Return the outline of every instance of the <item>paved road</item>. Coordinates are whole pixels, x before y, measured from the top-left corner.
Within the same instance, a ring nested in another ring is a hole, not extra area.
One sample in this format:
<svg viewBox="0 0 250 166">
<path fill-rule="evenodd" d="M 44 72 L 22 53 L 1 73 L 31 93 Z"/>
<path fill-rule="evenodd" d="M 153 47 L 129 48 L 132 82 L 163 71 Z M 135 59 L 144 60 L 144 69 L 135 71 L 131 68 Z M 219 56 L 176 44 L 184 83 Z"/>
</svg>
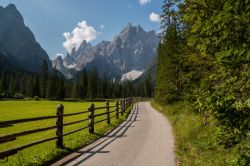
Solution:
<svg viewBox="0 0 250 166">
<path fill-rule="evenodd" d="M 133 110 L 128 119 L 124 122 L 117 128 L 106 136 L 98 140 L 92 144 L 70 155 L 54 164 L 52 165 L 82 166 L 175 166 L 174 144 L 171 127 L 169 123 L 166 118 L 151 107 L 149 102 L 144 102 L 135 105 Z"/>
</svg>

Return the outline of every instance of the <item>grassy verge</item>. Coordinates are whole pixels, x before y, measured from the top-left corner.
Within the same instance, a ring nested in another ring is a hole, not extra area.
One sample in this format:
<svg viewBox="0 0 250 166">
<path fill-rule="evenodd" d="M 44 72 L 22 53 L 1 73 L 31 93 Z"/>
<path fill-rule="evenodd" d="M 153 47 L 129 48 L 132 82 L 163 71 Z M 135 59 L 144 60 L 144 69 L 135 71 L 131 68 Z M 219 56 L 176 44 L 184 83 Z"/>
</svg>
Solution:
<svg viewBox="0 0 250 166">
<path fill-rule="evenodd" d="M 73 151 L 89 143 L 98 138 L 102 135 L 108 131 L 112 129 L 125 119 L 127 114 L 129 114 L 128 110 L 124 116 L 120 116 L 119 119 L 113 118 L 111 120 L 111 124 L 107 125 L 105 121 L 96 125 L 95 126 L 95 134 L 89 134 L 88 130 L 84 130 L 64 137 L 64 149 L 57 149 L 55 145 L 55 140 L 31 147 L 21 151 L 17 154 L 0 161 L 0 165 L 14 166 L 17 165 L 48 165 L 52 162 Z M 0 101 L 0 121 L 19 119 L 26 118 L 45 116 L 50 115 L 55 115 L 56 109 L 57 104 L 62 103 L 64 106 L 64 114 L 68 113 L 79 112 L 87 109 L 90 103 L 91 102 L 63 102 L 53 101 L 55 102 L 47 101 Z M 6 150 L 12 148 L 19 146 L 24 145 L 31 142 L 42 139 L 55 136 L 55 130 L 50 130 L 48 131 L 32 134 L 26 136 L 20 137 L 16 140 L 8 143 L 0 144 L 0 151 Z M 53 119 L 51 120 L 44 120 L 36 122 L 32 122 L 14 125 L 13 127 L 5 128 L 0 128 L 0 136 L 2 136 L 22 131 L 44 127 L 52 126 L 55 124 L 55 120 Z M 81 114 L 75 116 L 65 117 L 64 120 L 65 123 L 85 119 L 89 114 Z M 69 126 L 64 127 L 64 132 L 72 131 L 81 127 L 87 126 L 88 122 L 84 122 L 82 123 L 76 124 Z M 95 102 L 95 107 L 105 106 L 105 102 Z M 97 118 L 94 120 L 100 120 L 106 118 L 105 115 Z M 97 113 L 101 113 L 106 110 L 97 110 L 96 114 Z M 110 105 L 115 105 L 115 103 L 111 101 Z M 110 116 L 116 115 L 114 111 Z M 109 111 L 113 111 L 114 107 Z M 130 110 L 131 108 L 127 109 Z"/>
<path fill-rule="evenodd" d="M 201 116 L 196 114 L 191 110 L 191 106 L 187 103 L 183 102 L 179 102 L 175 104 L 171 105 L 162 105 L 153 101 L 151 101 L 152 106 L 168 117 L 171 122 L 174 132 L 176 151 L 176 157 L 179 165 L 188 166 L 211 166 L 230 165 L 228 162 L 229 158 L 228 157 L 227 152 L 222 146 L 218 145 L 214 133 L 216 133 L 217 127 L 211 123 L 210 125 L 204 125 L 205 118 Z"/>
</svg>

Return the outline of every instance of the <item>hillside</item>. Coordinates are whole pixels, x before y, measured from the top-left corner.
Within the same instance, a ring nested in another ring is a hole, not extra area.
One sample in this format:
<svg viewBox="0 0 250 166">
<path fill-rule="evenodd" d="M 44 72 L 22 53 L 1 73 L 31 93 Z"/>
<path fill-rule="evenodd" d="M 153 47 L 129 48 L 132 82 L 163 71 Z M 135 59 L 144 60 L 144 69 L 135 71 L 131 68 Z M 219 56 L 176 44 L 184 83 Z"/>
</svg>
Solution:
<svg viewBox="0 0 250 166">
<path fill-rule="evenodd" d="M 51 68 L 51 63 L 47 54 L 36 40 L 33 33 L 29 28 L 25 26 L 24 21 L 22 16 L 15 6 L 15 5 L 11 4 L 6 7 L 0 7 L 0 51 L 3 55 L 7 56 L 12 65 L 17 66 L 24 70 L 31 71 L 38 71 L 43 61 L 46 60 L 49 65 L 49 68 Z"/>
</svg>

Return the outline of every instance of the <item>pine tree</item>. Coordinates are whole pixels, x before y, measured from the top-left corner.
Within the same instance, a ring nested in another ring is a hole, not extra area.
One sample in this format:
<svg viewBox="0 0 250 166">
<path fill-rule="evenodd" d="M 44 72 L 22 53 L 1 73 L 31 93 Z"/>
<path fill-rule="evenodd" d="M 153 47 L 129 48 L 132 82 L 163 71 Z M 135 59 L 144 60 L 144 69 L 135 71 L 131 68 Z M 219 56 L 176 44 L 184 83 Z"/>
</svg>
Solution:
<svg viewBox="0 0 250 166">
<path fill-rule="evenodd" d="M 27 83 L 27 79 L 24 74 L 23 74 L 20 79 L 20 83 L 19 87 L 21 95 L 22 94 L 26 94 L 26 88 L 25 88 Z"/>
<path fill-rule="evenodd" d="M 80 85 L 78 81 L 75 81 L 73 84 L 72 90 L 72 94 L 75 99 L 80 99 L 81 94 Z"/>
<path fill-rule="evenodd" d="M 102 85 L 102 97 L 105 98 L 109 98 L 110 96 L 110 94 L 108 88 L 109 81 L 107 77 L 107 75 L 105 72 Z"/>
<path fill-rule="evenodd" d="M 39 98 L 40 94 L 39 81 L 39 80 L 38 76 L 34 75 L 33 77 L 32 75 L 32 80 L 31 95 L 33 97 L 38 96 Z"/>
<path fill-rule="evenodd" d="M 144 85 L 145 97 L 152 97 L 153 90 L 151 76 L 149 73 L 146 77 L 145 81 L 143 82 L 145 82 Z"/>
<path fill-rule="evenodd" d="M 65 90 L 64 79 L 62 75 L 61 78 L 58 78 L 56 86 L 57 90 L 56 88 L 56 99 L 59 100 L 64 99 L 65 95 Z"/>
<path fill-rule="evenodd" d="M 10 95 L 15 95 L 13 94 L 17 91 L 15 82 L 18 80 L 14 80 L 16 79 L 12 77 L 14 76 L 10 75 L 9 78 L 9 82 L 8 91 Z"/>
<path fill-rule="evenodd" d="M 40 93 L 42 98 L 45 98 L 46 97 L 46 93 L 48 81 L 48 65 L 46 60 L 44 60 L 41 66 L 40 73 L 40 77 L 39 81 L 40 85 Z"/>
<path fill-rule="evenodd" d="M 4 69 L 1 74 L 0 87 L 0 93 L 4 93 L 2 92 L 7 91 L 7 69 Z"/>
<path fill-rule="evenodd" d="M 88 80 L 88 90 L 87 94 L 89 95 L 87 95 L 90 99 L 94 99 L 97 95 L 98 81 L 98 73 L 96 68 L 95 68 L 90 72 Z"/>
<path fill-rule="evenodd" d="M 52 100 L 54 100 L 56 97 L 56 87 L 57 75 L 57 71 L 54 67 L 50 76 L 49 74 L 49 76 L 48 83 L 46 89 L 46 98 Z"/>
<path fill-rule="evenodd" d="M 163 7 L 164 14 L 162 16 L 162 22 L 163 26 L 162 27 L 163 31 L 162 35 L 162 40 L 158 48 L 157 71 L 156 87 L 155 92 L 155 97 L 158 101 L 170 103 L 176 101 L 180 99 L 181 91 L 182 91 L 180 78 L 181 72 L 181 61 L 183 54 L 182 49 L 183 37 L 182 28 L 183 26 L 177 13 L 174 9 L 174 0 L 165 0 Z"/>
<path fill-rule="evenodd" d="M 81 98 L 86 98 L 87 94 L 88 83 L 88 79 L 86 69 L 84 69 L 80 77 L 80 84 Z"/>
</svg>

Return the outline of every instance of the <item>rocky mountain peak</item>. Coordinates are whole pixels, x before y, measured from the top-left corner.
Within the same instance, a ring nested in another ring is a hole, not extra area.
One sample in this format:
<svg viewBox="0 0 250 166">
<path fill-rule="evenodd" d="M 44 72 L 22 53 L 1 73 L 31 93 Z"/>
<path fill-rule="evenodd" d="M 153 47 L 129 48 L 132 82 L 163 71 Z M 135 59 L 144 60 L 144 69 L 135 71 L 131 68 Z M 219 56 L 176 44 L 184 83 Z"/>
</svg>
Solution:
<svg viewBox="0 0 250 166">
<path fill-rule="evenodd" d="M 122 75 L 127 73 L 131 74 L 131 71 L 139 71 L 136 73 L 140 73 L 145 70 L 150 62 L 156 55 L 156 48 L 158 44 L 159 39 L 155 33 L 150 32 L 146 32 L 140 25 L 134 26 L 129 22 L 125 29 L 124 27 L 118 35 L 114 37 L 112 41 L 103 41 L 94 46 L 91 45 L 85 41 L 82 42 L 80 46 L 77 50 L 72 50 L 72 54 L 67 54 L 63 61 L 67 68 L 73 68 L 73 66 L 75 70 L 82 70 L 84 67 L 87 71 L 95 67 L 96 67 L 100 75 L 107 73 L 109 77 L 121 79 Z"/>
<path fill-rule="evenodd" d="M 88 44 L 86 40 L 83 40 L 83 41 L 80 45 L 76 52 L 79 54 L 79 52 L 83 52 L 87 49 L 93 46 L 89 43 Z"/>
<path fill-rule="evenodd" d="M 81 43 L 79 48 L 83 48 L 87 47 L 88 44 L 86 40 L 83 40 L 82 43 Z"/>
<path fill-rule="evenodd" d="M 3 17 L 4 17 L 9 21 L 13 22 L 15 24 L 24 25 L 24 21 L 22 16 L 14 4 L 10 4 L 4 8 L 2 6 L 0 9 L 0 16 Z"/>
<path fill-rule="evenodd" d="M 117 35 L 119 36 L 114 39 L 115 40 L 119 40 L 118 37 L 120 37 L 123 43 L 131 43 L 135 42 L 139 39 L 140 41 L 140 39 L 144 39 L 145 37 L 146 35 L 147 37 L 147 32 L 145 31 L 144 30 L 140 25 L 136 26 L 132 26 L 132 24 L 130 23 Z"/>
<path fill-rule="evenodd" d="M 137 32 L 145 32 L 143 28 L 142 28 L 140 24 L 136 25 L 138 26 L 134 26 L 130 23 L 127 23 L 129 24 L 120 32 L 120 34 L 124 34 L 134 32 L 132 33 Z"/>
<path fill-rule="evenodd" d="M 125 28 L 125 29 L 129 29 L 133 28 L 132 23 L 130 21 Z"/>
<path fill-rule="evenodd" d="M 133 28 L 134 28 L 131 23 L 128 23 L 128 25 L 122 29 L 122 30 L 119 34 L 119 35 L 131 33 L 132 30 L 133 32 Z"/>
<path fill-rule="evenodd" d="M 36 40 L 32 32 L 29 28 L 25 26 L 24 21 L 22 16 L 14 4 L 11 4 L 5 7 L 1 7 L 0 10 L 0 52 L 5 53 L 12 56 L 18 60 L 21 67 L 23 69 L 30 71 L 39 71 L 40 66 L 43 62 L 45 59 L 48 63 L 49 67 L 50 70 L 51 68 L 51 64 L 48 56 L 46 52 L 44 51 Z"/>
<path fill-rule="evenodd" d="M 73 60 L 74 61 L 76 62 L 78 61 L 80 57 L 84 55 L 86 51 L 92 47 L 90 43 L 86 43 L 88 42 L 85 40 L 83 40 L 79 47 L 79 48 L 74 47 L 71 51 L 71 53 L 67 53 L 66 58 L 65 56 L 66 61 L 65 65 L 66 64 L 72 65 L 72 63 L 74 64 Z"/>
<path fill-rule="evenodd" d="M 58 55 L 55 60 L 59 62 L 63 62 L 63 59 L 61 55 Z"/>
<path fill-rule="evenodd" d="M 66 66 L 68 66 L 74 64 L 75 61 L 72 56 L 68 53 L 67 53 L 63 60 L 63 64 Z"/>
<path fill-rule="evenodd" d="M 71 55 L 74 55 L 76 51 L 76 48 L 74 46 L 73 49 L 71 51 Z"/>
<path fill-rule="evenodd" d="M 60 55 L 56 57 L 53 61 L 53 67 L 58 69 L 59 68 L 60 68 L 60 70 L 63 65 L 63 60 L 61 56 Z"/>
<path fill-rule="evenodd" d="M 141 26 L 140 27 L 140 23 L 136 28 L 137 32 L 139 32 L 144 31 L 145 32 Z"/>
<path fill-rule="evenodd" d="M 10 10 L 15 11 L 19 13 L 17 10 L 16 6 L 15 5 L 10 3 L 10 4 L 5 7 L 6 10 Z"/>
</svg>

